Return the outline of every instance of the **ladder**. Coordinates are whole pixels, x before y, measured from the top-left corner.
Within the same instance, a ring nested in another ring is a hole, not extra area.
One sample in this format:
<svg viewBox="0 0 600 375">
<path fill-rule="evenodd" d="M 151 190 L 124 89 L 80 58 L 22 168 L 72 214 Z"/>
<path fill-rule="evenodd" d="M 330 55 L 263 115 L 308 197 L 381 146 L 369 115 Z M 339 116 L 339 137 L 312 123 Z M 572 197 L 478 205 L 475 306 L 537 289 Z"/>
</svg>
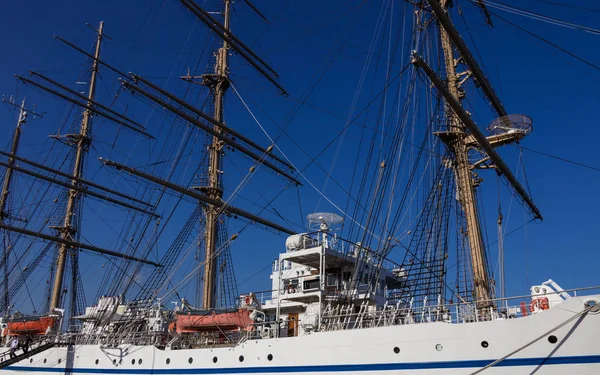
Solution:
<svg viewBox="0 0 600 375">
<path fill-rule="evenodd" d="M 3 359 L 0 363 L 0 369 L 7 367 L 30 357 L 45 351 L 55 346 L 57 344 L 54 342 L 50 342 L 30 349 L 27 353 L 23 353 L 12 358 L 4 359 L 10 354 L 7 352 L 3 353 Z"/>
</svg>

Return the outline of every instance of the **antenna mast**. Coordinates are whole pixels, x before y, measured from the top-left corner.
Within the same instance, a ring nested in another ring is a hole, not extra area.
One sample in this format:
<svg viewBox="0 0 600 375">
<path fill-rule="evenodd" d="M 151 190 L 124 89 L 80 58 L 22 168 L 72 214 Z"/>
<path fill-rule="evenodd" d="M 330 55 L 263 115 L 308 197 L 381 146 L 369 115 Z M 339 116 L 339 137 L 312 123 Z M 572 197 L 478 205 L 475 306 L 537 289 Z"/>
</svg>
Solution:
<svg viewBox="0 0 600 375">
<path fill-rule="evenodd" d="M 465 126 L 453 110 L 447 105 L 446 112 L 448 123 L 448 130 L 437 134 L 447 145 L 454 154 L 456 159 L 455 172 L 459 199 L 466 220 L 466 230 L 470 251 L 476 302 L 479 308 L 489 307 L 491 298 L 490 282 L 485 257 L 485 250 L 478 213 L 475 192 L 475 188 L 478 182 L 473 172 L 473 167 L 470 163 L 468 154 L 469 148 L 466 140 L 468 136 Z M 456 72 L 457 60 L 454 55 L 453 45 L 448 33 L 443 27 L 439 27 L 440 36 L 446 72 L 447 88 L 451 95 L 456 101 L 461 102 L 464 97 L 464 93 L 459 84 L 459 78 Z M 439 4 L 446 12 L 451 0 L 440 0 Z"/>
<path fill-rule="evenodd" d="M 216 250 L 217 246 L 219 221 L 218 207 L 211 205 L 205 205 L 205 239 L 204 243 L 205 249 L 204 265 L 203 288 L 202 308 L 207 310 L 213 308 L 215 303 Z M 203 74 L 203 83 L 210 88 L 214 97 L 214 120 L 223 124 L 224 96 L 229 86 L 228 69 L 228 62 L 229 44 L 225 38 L 221 47 L 216 54 L 216 62 L 214 68 L 214 74 Z M 223 192 L 220 179 L 224 143 L 218 137 L 213 136 L 209 151 L 208 186 L 201 189 L 209 198 L 219 200 L 223 197 Z M 230 14 L 231 0 L 224 0 L 224 20 L 223 29 L 226 37 L 230 30 Z M 216 132 L 221 133 L 222 129 L 217 126 L 212 126 Z"/>
<path fill-rule="evenodd" d="M 83 116 L 79 134 L 69 136 L 76 147 L 76 153 L 71 182 L 73 186 L 80 186 L 83 172 L 84 158 L 89 149 L 91 141 L 90 132 L 92 116 L 92 112 L 89 108 L 83 112 Z M 67 252 L 71 247 L 64 241 L 59 248 L 56 270 L 50 304 L 50 311 L 60 307 Z M 78 206 L 80 194 L 79 190 L 74 189 L 70 189 L 68 193 L 67 204 L 63 225 L 62 227 L 57 228 L 61 233 L 62 239 L 66 241 L 73 241 L 77 229 L 74 225 L 74 216 Z M 97 32 L 97 38 L 88 95 L 88 107 L 92 107 L 95 94 L 99 63 L 100 49 L 103 36 L 103 22 L 100 22 Z M 72 287 L 77 288 L 74 284 Z"/>
</svg>

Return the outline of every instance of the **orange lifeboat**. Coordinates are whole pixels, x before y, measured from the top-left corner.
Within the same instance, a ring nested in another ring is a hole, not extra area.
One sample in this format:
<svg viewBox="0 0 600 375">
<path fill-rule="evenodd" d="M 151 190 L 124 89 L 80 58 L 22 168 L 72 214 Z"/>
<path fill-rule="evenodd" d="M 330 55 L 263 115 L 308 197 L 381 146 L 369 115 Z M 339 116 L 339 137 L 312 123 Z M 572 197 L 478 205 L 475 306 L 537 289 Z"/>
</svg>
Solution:
<svg viewBox="0 0 600 375">
<path fill-rule="evenodd" d="M 252 329 L 254 321 L 250 317 L 251 310 L 245 309 L 231 309 L 229 310 L 203 310 L 183 312 L 177 312 L 176 325 L 176 330 L 178 333 L 199 332 L 224 331 L 229 331 L 242 329 L 248 331 Z"/>
<path fill-rule="evenodd" d="M 23 317 L 10 319 L 6 323 L 6 327 L 3 332 L 3 336 L 34 335 L 45 335 L 54 326 L 57 321 L 57 316 L 46 316 L 38 317 L 32 316 L 30 317 Z"/>
</svg>

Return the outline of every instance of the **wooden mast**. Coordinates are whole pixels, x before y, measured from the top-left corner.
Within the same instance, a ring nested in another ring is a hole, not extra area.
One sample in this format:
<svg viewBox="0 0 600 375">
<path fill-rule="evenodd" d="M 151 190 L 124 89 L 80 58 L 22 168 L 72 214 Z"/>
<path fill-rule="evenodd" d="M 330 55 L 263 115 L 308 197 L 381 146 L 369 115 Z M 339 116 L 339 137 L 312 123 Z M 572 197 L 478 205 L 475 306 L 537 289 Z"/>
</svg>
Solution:
<svg viewBox="0 0 600 375">
<path fill-rule="evenodd" d="M 79 134 L 70 136 L 73 140 L 76 147 L 76 153 L 72 176 L 73 176 L 71 183 L 76 186 L 80 184 L 83 172 L 84 158 L 89 149 L 91 141 L 90 134 L 92 114 L 91 110 L 87 109 L 83 112 L 83 116 Z M 50 311 L 60 307 L 65 266 L 66 262 L 67 253 L 70 246 L 64 242 L 60 245 L 58 255 L 53 287 L 50 304 Z M 67 241 L 72 241 L 77 230 L 74 225 L 74 216 L 79 202 L 80 192 L 75 189 L 70 189 L 68 193 L 67 206 L 62 227 L 58 228 L 61 233 L 61 238 Z M 88 107 L 93 105 L 93 101 L 95 94 L 99 63 L 100 49 L 103 36 L 103 22 L 100 22 L 97 32 L 97 38 L 88 95 Z"/>
<path fill-rule="evenodd" d="M 466 222 L 466 235 L 468 239 L 473 276 L 475 298 L 478 303 L 478 307 L 486 307 L 491 305 L 490 279 L 485 258 L 485 250 L 478 213 L 475 191 L 476 183 L 476 177 L 473 173 L 473 167 L 469 161 L 468 153 L 469 149 L 466 140 L 468 135 L 465 126 L 452 109 L 447 105 L 446 110 L 446 116 L 448 123 L 448 131 L 438 134 L 455 155 L 455 173 L 459 198 Z M 444 60 L 446 72 L 447 88 L 453 98 L 460 102 L 464 97 L 464 93 L 460 87 L 456 69 L 457 60 L 455 57 L 452 43 L 446 29 L 439 27 L 441 44 L 444 55 Z M 450 0 L 440 0 L 441 7 L 446 11 L 449 6 Z"/>
<path fill-rule="evenodd" d="M 17 152 L 21 133 L 21 126 L 26 122 L 27 116 L 27 112 L 25 108 L 26 99 L 23 99 L 21 105 L 18 119 L 13 138 L 10 154 L 8 161 L 8 165 L 13 166 L 15 163 L 15 156 Z M 9 215 L 6 208 L 8 199 L 13 172 L 12 168 L 7 168 L 3 183 L 2 190 L 0 197 L 0 224 L 4 224 L 4 221 Z M 9 309 L 8 274 L 9 270 L 8 265 L 8 257 L 10 250 L 10 245 L 6 239 L 3 242 L 2 260 L 3 264 L 3 302 L 7 313 Z"/>
<path fill-rule="evenodd" d="M 204 261 L 203 291 L 202 308 L 207 310 L 215 307 L 215 295 L 216 255 L 218 235 L 219 220 L 218 207 L 211 205 L 205 205 L 205 227 L 204 246 L 205 250 Z M 205 75 L 203 81 L 211 90 L 214 96 L 214 120 L 223 124 L 223 116 L 224 96 L 229 86 L 228 71 L 228 60 L 229 46 L 227 40 L 223 39 L 222 47 L 217 52 L 214 74 Z M 222 156 L 224 143 L 217 137 L 213 136 L 209 151 L 208 186 L 203 189 L 209 198 L 220 200 L 223 194 L 220 175 L 221 174 Z M 230 29 L 230 14 L 231 0 L 225 0 L 224 9 L 224 22 L 223 27 L 226 36 Z M 215 132 L 222 133 L 222 128 L 214 125 Z"/>
</svg>

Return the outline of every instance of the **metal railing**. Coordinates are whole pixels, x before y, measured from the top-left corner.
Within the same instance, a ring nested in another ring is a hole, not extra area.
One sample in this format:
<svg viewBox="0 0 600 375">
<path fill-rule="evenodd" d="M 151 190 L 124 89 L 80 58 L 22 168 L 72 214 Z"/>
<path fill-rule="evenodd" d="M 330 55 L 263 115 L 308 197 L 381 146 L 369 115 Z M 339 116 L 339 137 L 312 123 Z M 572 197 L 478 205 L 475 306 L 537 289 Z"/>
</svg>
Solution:
<svg viewBox="0 0 600 375">
<path fill-rule="evenodd" d="M 326 308 L 322 314 L 320 330 L 323 331 L 368 328 L 384 326 L 440 322 L 455 324 L 508 319 L 514 319 L 537 313 L 542 310 L 530 308 L 531 298 L 530 294 L 512 297 L 502 298 L 479 302 L 480 306 L 488 302 L 492 306 L 485 308 L 477 308 L 476 303 L 465 302 L 413 307 L 403 304 L 387 305 L 377 310 L 370 310 L 366 304 L 362 306 L 359 312 L 355 313 L 353 307 L 339 306 L 335 308 Z M 576 296 L 578 292 L 594 290 L 600 291 L 600 286 L 581 288 L 551 292 L 546 295 L 560 294 L 566 292 L 572 292 Z M 514 305 L 515 300 L 518 304 Z"/>
<path fill-rule="evenodd" d="M 322 312 L 314 330 L 325 331 L 356 329 L 401 325 L 435 323 L 457 324 L 504 319 L 516 319 L 532 313 L 529 309 L 531 300 L 530 294 L 512 297 L 489 300 L 490 307 L 478 309 L 476 303 L 450 303 L 421 306 L 412 306 L 408 303 L 387 304 L 376 310 L 365 301 L 356 313 L 353 305 L 339 305 L 335 307 L 328 305 Z M 76 345 L 99 345 L 107 347 L 115 347 L 123 345 L 152 345 L 162 348 L 168 347 L 172 350 L 194 348 L 233 347 L 247 340 L 252 340 L 278 337 L 281 331 L 289 327 L 289 321 L 283 319 L 282 321 L 268 322 L 258 322 L 250 326 L 246 330 L 201 332 L 180 334 L 166 331 L 111 332 L 91 334 L 72 331 L 44 336 L 30 345 L 30 351 L 52 344 L 53 346 Z M 585 291 L 600 291 L 600 286 L 548 292 L 546 295 L 560 294 L 566 292 L 576 295 Z M 9 348 L 0 352 L 0 362 L 9 360 Z M 301 320 L 295 320 L 294 324 L 297 331 L 301 325 Z M 255 294 L 260 301 L 260 293 Z M 264 296 L 271 291 L 264 291 Z"/>
</svg>

